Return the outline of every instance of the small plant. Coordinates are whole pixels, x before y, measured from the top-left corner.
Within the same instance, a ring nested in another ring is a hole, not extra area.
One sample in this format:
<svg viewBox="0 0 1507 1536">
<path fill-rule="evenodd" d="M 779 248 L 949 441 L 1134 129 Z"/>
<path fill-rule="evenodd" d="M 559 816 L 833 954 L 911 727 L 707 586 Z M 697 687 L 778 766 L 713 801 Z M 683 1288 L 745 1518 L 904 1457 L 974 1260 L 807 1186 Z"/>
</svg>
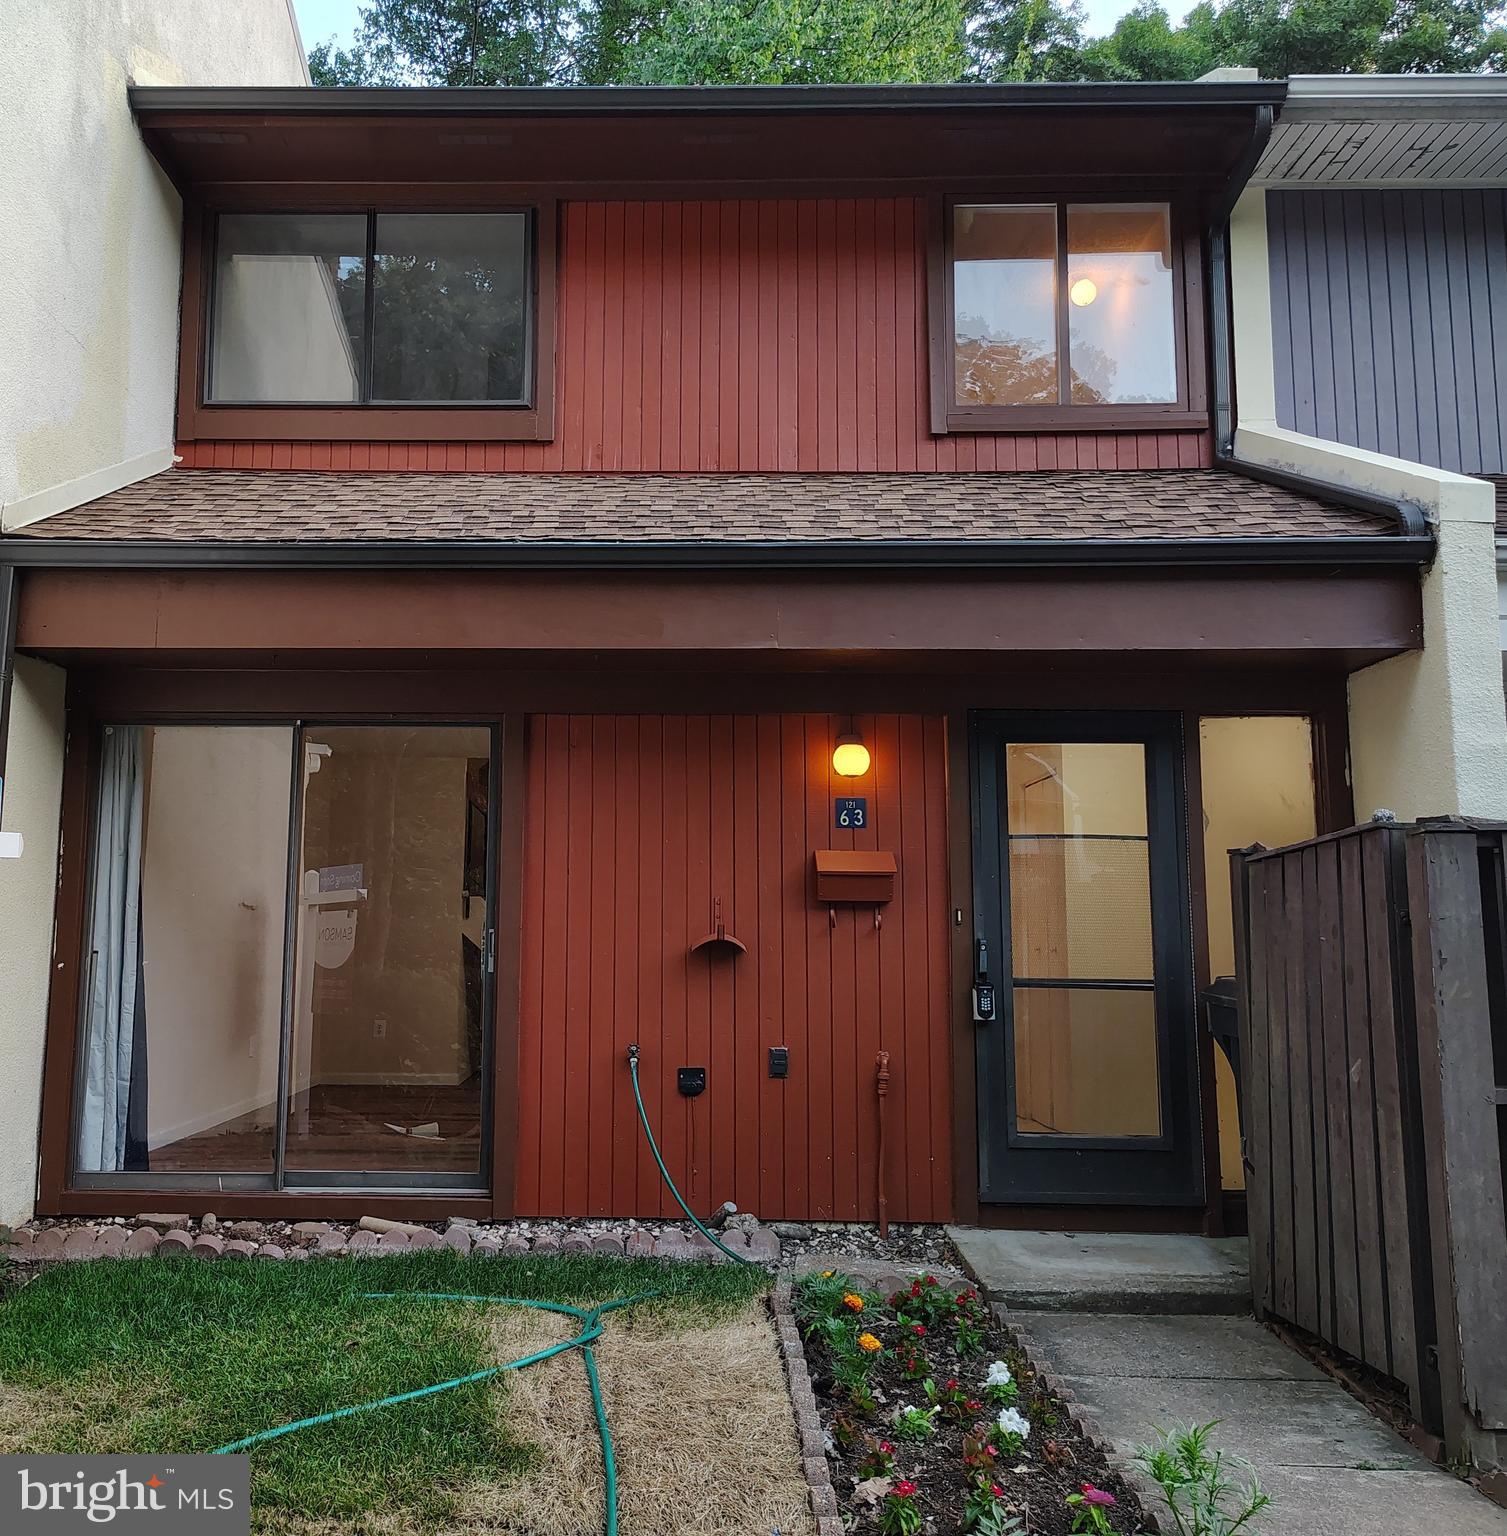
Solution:
<svg viewBox="0 0 1507 1536">
<path fill-rule="evenodd" d="M 992 1441 L 989 1433 L 974 1431 L 963 1438 L 962 1459 L 971 1476 L 976 1480 L 992 1482 L 994 1468 L 999 1458 L 999 1451 Z"/>
<path fill-rule="evenodd" d="M 1114 1495 L 1085 1482 L 1078 1493 L 1068 1495 L 1065 1501 L 1073 1512 L 1073 1523 L 1071 1529 L 1073 1533 L 1086 1533 L 1090 1536 L 1115 1536 L 1106 1510 L 1116 1505 Z"/>
<path fill-rule="evenodd" d="M 997 1359 L 989 1367 L 985 1378 L 984 1399 L 994 1407 L 1012 1406 L 1018 1401 L 1019 1389 L 1006 1362 Z"/>
<path fill-rule="evenodd" d="M 1139 1449 L 1136 1458 L 1160 1487 L 1179 1536 L 1230 1536 L 1242 1530 L 1256 1531 L 1250 1522 L 1271 1504 L 1270 1497 L 1261 1492 L 1252 1469 L 1210 1446 L 1215 1422 L 1163 1432 L 1157 1445 Z M 1233 1474 L 1238 1471 L 1244 1483 L 1238 1487 Z"/>
<path fill-rule="evenodd" d="M 1013 1405 L 1000 1410 L 992 1436 L 1001 1453 L 1015 1457 L 1021 1453 L 1031 1433 L 1031 1422 Z"/>
<path fill-rule="evenodd" d="M 976 1536 L 1024 1536 L 1024 1528 L 1019 1519 L 1009 1512 L 1005 1504 L 1005 1490 L 998 1484 L 985 1479 L 976 1485 L 965 1502 L 962 1525 L 964 1530 Z"/>
<path fill-rule="evenodd" d="M 978 1399 L 971 1397 L 955 1376 L 947 1379 L 940 1388 L 929 1378 L 923 1385 L 930 1403 L 939 1410 L 943 1418 L 950 1422 L 961 1425 L 968 1424 L 982 1411 L 983 1403 Z"/>
<path fill-rule="evenodd" d="M 895 1456 L 893 1443 L 886 1439 L 876 1439 L 871 1436 L 865 1436 L 866 1453 L 858 1468 L 859 1478 L 889 1477 L 893 1475 L 895 1468 Z"/>
<path fill-rule="evenodd" d="M 984 1332 L 987 1321 L 987 1314 L 976 1289 L 969 1287 L 958 1292 L 954 1298 L 952 1320 L 954 1349 L 961 1358 L 982 1354 L 984 1350 Z"/>
<path fill-rule="evenodd" d="M 851 1315 L 851 1310 L 845 1306 L 844 1297 L 856 1293 L 852 1280 L 836 1271 L 805 1274 L 798 1278 L 793 1289 L 792 1302 L 794 1314 L 803 1334 L 809 1336 L 822 1321 L 836 1319 L 845 1314 Z"/>
<path fill-rule="evenodd" d="M 916 1536 L 923 1528 L 923 1518 L 916 1497 L 919 1492 L 918 1485 L 908 1479 L 901 1479 L 885 1497 L 880 1509 L 879 1524 L 883 1536 Z"/>
<path fill-rule="evenodd" d="M 948 1319 L 953 1307 L 953 1299 L 933 1275 L 926 1275 L 914 1280 L 908 1290 L 898 1291 L 891 1296 L 890 1304 L 905 1324 L 919 1323 L 931 1331 Z"/>
<path fill-rule="evenodd" d="M 907 1339 L 903 1338 L 894 1348 L 894 1356 L 904 1375 L 910 1380 L 920 1380 L 926 1377 L 931 1367 L 925 1352 Z"/>
<path fill-rule="evenodd" d="M 904 1403 L 896 1411 L 893 1418 L 893 1432 L 897 1439 L 913 1442 L 923 1442 L 931 1438 L 935 1432 L 935 1417 L 937 1412 L 935 1408 L 924 1410 Z"/>
</svg>

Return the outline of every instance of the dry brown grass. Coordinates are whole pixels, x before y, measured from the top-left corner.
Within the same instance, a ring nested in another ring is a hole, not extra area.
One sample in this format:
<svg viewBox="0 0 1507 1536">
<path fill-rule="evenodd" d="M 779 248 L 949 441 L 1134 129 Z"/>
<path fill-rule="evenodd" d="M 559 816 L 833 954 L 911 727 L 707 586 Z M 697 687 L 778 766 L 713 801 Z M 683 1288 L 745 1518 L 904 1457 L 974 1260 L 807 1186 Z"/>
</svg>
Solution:
<svg viewBox="0 0 1507 1536">
<path fill-rule="evenodd" d="M 596 1352 L 618 1466 L 620 1536 L 806 1536 L 814 1532 L 781 1363 L 764 1303 L 761 1299 L 716 1323 L 670 1308 L 612 1313 Z M 472 1481 L 456 1491 L 455 1513 L 436 1536 L 598 1536 L 603 1528 L 603 1465 L 583 1360 L 575 1350 L 510 1376 L 496 1404 L 512 1439 L 536 1446 L 539 1460 L 526 1474 Z M 573 1320 L 531 1310 L 498 1308 L 487 1323 L 497 1359 L 516 1359 L 576 1332 Z M 351 1522 L 279 1518 L 257 1520 L 265 1536 L 417 1536 L 419 1527 L 402 1513 L 379 1511 Z"/>
<path fill-rule="evenodd" d="M 806 1536 L 813 1529 L 792 1418 L 772 1327 L 761 1299 L 716 1323 L 670 1309 L 625 1311 L 611 1316 L 596 1352 L 618 1466 L 621 1536 L 746 1536 Z M 505 1531 L 511 1536 L 596 1536 L 603 1523 L 603 1465 L 583 1363 L 575 1351 L 513 1376 L 503 1408 L 511 1434 L 540 1448 L 540 1462 L 532 1472 L 499 1485 L 474 1485 L 464 1491 L 456 1532 Z M 498 1355 L 513 1359 L 562 1329 L 500 1315 L 492 1326 Z"/>
<path fill-rule="evenodd" d="M 130 1399 L 122 1399 L 118 1385 L 107 1378 L 84 1378 L 64 1388 L 25 1388 L 0 1381 L 0 1454 L 16 1454 L 35 1450 L 40 1445 L 49 1450 L 56 1440 L 67 1438 L 70 1448 L 87 1453 L 108 1454 L 118 1447 L 127 1434 L 126 1424 L 157 1401 L 165 1389 L 156 1381 L 138 1381 Z"/>
</svg>

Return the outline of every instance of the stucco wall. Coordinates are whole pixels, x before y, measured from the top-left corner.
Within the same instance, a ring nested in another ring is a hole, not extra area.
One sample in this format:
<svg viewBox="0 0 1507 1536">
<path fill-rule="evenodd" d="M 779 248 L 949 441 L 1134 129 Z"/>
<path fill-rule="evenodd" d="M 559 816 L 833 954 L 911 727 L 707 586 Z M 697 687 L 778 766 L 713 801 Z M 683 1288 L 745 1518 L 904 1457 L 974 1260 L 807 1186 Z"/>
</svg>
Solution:
<svg viewBox="0 0 1507 1536">
<path fill-rule="evenodd" d="M 20 526 L 167 466 L 171 453 L 180 281 L 180 201 L 139 140 L 126 100 L 128 84 L 305 84 L 309 77 L 287 0 L 0 0 L 0 279 L 7 300 L 0 304 L 0 527 Z M 32 1211 L 40 1072 L 49 973 L 63 730 L 61 672 L 21 657 L 17 665 L 7 757 L 4 827 L 26 834 L 24 857 L 0 862 L 0 1222 L 22 1219 Z"/>
<path fill-rule="evenodd" d="M 1278 426 L 1272 344 L 1272 313 L 1265 195 L 1258 189 L 1245 192 L 1231 222 L 1232 310 L 1235 324 L 1236 384 L 1239 419 L 1234 451 L 1239 459 L 1407 501 L 1422 510 L 1438 539 L 1438 555 L 1422 577 L 1424 648 L 1374 665 L 1351 676 L 1349 689 L 1352 781 L 1356 814 L 1363 819 L 1382 807 L 1406 819 L 1431 813 L 1507 817 L 1507 725 L 1497 607 L 1493 487 L 1483 481 Z"/>
<path fill-rule="evenodd" d="M 167 466 L 171 453 L 180 270 L 180 201 L 140 140 L 127 105 L 128 84 L 286 85 L 307 84 L 307 69 L 287 0 L 33 0 L 0 0 L 0 34 L 0 262 L 8 302 L 0 306 L 0 525 L 19 526 Z"/>
<path fill-rule="evenodd" d="M 37 1131 L 52 927 L 51 920 L 57 858 L 64 729 L 63 712 L 65 674 L 58 668 L 21 656 L 15 665 L 1 830 L 22 833 L 26 850 L 20 859 L 0 859 L 0 1223 L 15 1223 L 31 1214 L 34 1193 Z"/>
</svg>

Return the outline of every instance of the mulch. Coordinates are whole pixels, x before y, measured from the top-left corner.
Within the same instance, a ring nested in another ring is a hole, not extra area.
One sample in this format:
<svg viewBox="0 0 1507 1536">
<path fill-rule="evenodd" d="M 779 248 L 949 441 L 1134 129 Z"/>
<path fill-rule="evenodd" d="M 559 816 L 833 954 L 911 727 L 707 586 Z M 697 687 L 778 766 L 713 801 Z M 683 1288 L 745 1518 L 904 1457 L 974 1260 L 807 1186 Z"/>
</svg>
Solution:
<svg viewBox="0 0 1507 1536">
<path fill-rule="evenodd" d="M 1066 1405 L 1046 1387 L 992 1311 L 983 1306 L 983 1351 L 960 1356 L 943 1328 L 931 1327 L 924 1339 L 915 1339 L 890 1304 L 871 1295 L 859 1321 L 885 1345 L 875 1356 L 868 1384 L 876 1407 L 866 1412 L 833 1379 L 834 1358 L 819 1333 L 807 1333 L 805 1347 L 819 1413 L 830 1438 L 829 1467 L 839 1506 L 851 1533 L 880 1531 L 879 1488 L 872 1482 L 874 1442 L 889 1441 L 895 1461 L 888 1482 L 908 1479 L 920 1489 L 914 1496 L 928 1533 L 944 1536 L 965 1532 L 964 1509 L 974 1476 L 964 1462 L 965 1438 L 988 1434 L 999 1408 L 984 1402 L 983 1382 L 991 1361 L 1005 1360 L 1018 1388 L 1017 1408 L 1032 1425 L 1029 1439 L 1019 1456 L 997 1455 L 988 1475 L 1004 1491 L 1003 1505 L 1032 1536 L 1066 1536 L 1073 1528 L 1073 1509 L 1064 1500 L 1087 1483 L 1114 1495 L 1118 1503 L 1106 1511 L 1114 1532 L 1140 1532 L 1145 1523 L 1137 1496 L 1078 1429 Z M 977 1408 L 937 1414 L 932 1438 L 918 1442 L 901 1440 L 894 1435 L 893 1414 L 902 1405 L 928 1407 L 922 1376 L 907 1374 L 900 1361 L 907 1347 L 919 1350 L 930 1377 L 940 1389 L 954 1379 Z"/>
</svg>

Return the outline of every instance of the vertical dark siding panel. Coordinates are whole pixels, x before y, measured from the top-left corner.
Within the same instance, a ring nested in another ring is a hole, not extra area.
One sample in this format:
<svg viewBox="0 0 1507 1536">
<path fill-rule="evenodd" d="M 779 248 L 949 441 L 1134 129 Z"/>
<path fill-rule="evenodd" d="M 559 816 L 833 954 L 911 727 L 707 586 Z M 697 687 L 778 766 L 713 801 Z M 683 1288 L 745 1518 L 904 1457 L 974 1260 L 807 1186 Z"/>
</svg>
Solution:
<svg viewBox="0 0 1507 1536">
<path fill-rule="evenodd" d="M 872 825 L 858 833 L 832 827 L 831 739 L 845 721 L 828 715 L 539 717 L 532 722 L 529 753 L 518 1121 L 519 1214 L 672 1214 L 639 1135 L 623 1057 L 632 1040 L 644 1047 L 643 1089 L 668 1165 L 697 1209 L 728 1198 L 767 1217 L 873 1220 L 877 1207 L 876 1052 L 892 1052 L 886 1162 L 890 1215 L 897 1220 L 943 1220 L 951 1207 L 945 735 L 941 719 L 886 715 L 856 721 L 876 753 L 873 777 L 854 787 L 868 796 Z M 838 909 L 834 918 L 811 898 L 811 850 L 832 847 L 890 848 L 900 858 L 899 890 L 876 927 L 872 909 Z M 688 946 L 708 929 L 718 895 L 727 925 L 749 948 L 735 960 L 688 954 Z M 709 1068 L 708 1093 L 691 1101 L 675 1092 L 675 1068 L 686 1063 Z M 791 1048 L 790 1078 L 768 1078 L 767 1048 L 778 1043 Z"/>
<path fill-rule="evenodd" d="M 1507 474 L 1507 189 L 1419 191 L 1312 191 L 1267 193 L 1278 422 L 1285 427 L 1467 473 Z"/>
</svg>

